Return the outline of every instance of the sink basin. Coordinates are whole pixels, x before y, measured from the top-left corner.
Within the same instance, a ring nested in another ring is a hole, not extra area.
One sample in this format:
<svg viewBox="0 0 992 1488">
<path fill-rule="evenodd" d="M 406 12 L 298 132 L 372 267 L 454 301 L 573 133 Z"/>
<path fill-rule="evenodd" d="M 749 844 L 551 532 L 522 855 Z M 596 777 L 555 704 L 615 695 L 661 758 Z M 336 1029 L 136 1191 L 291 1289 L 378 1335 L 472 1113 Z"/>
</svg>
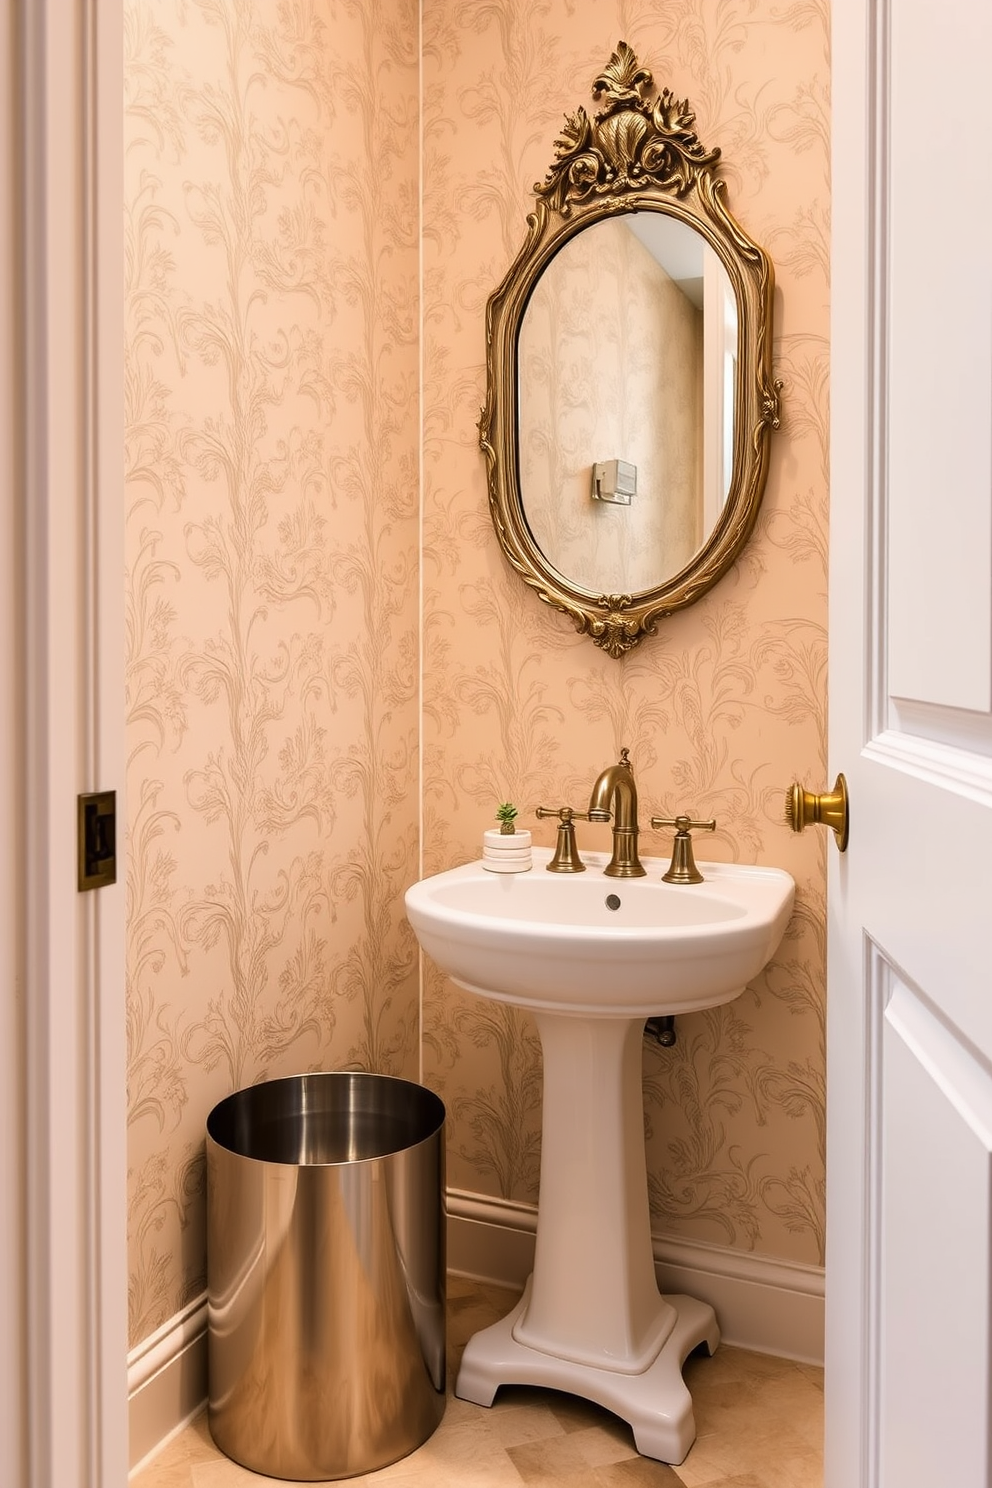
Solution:
<svg viewBox="0 0 992 1488">
<path fill-rule="evenodd" d="M 484 996 L 537 1010 L 620 1016 L 682 1013 L 732 1000 L 764 966 L 779 944 L 793 909 L 794 883 L 789 873 L 772 868 L 702 862 L 703 884 L 673 885 L 661 882 L 668 860 L 643 859 L 647 878 L 616 879 L 603 876 L 608 854 L 583 853 L 587 871 L 577 876 L 546 873 L 551 849 L 534 849 L 534 869 L 520 874 L 493 874 L 476 861 L 415 883 L 406 893 L 407 916 L 423 948 L 460 986 Z"/>
</svg>

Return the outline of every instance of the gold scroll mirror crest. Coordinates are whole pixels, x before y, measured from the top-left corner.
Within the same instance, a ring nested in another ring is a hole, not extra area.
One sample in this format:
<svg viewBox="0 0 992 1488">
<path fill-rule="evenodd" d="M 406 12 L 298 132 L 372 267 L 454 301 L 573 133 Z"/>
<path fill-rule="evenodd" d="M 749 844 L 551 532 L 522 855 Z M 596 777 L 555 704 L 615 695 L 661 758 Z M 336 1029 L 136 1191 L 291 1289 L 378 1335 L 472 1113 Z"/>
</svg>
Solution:
<svg viewBox="0 0 992 1488">
<path fill-rule="evenodd" d="M 525 583 L 610 655 L 620 658 L 656 629 L 658 621 L 702 597 L 732 565 L 753 530 L 765 485 L 770 430 L 779 426 L 779 384 L 770 374 L 773 273 L 770 261 L 730 214 L 717 168 L 720 152 L 700 144 L 688 102 L 653 88 L 652 75 L 622 41 L 592 87 L 599 111 L 567 114 L 546 179 L 537 185 L 525 243 L 487 306 L 487 395 L 480 421 L 480 443 L 487 459 L 490 511 L 504 555 Z"/>
</svg>

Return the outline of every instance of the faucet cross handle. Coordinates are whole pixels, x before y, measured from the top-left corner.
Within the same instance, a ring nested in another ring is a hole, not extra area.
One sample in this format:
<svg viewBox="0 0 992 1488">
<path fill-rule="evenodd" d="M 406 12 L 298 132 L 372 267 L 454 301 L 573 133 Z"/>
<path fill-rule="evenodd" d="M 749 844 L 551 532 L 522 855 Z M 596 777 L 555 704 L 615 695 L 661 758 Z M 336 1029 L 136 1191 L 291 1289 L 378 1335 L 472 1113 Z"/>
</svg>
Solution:
<svg viewBox="0 0 992 1488">
<path fill-rule="evenodd" d="M 546 866 L 547 871 L 561 873 L 578 873 L 586 871 L 586 866 L 579 857 L 577 852 L 574 825 L 574 820 L 589 820 L 588 813 L 578 812 L 566 805 L 559 808 L 536 807 L 535 814 L 539 820 L 558 817 L 559 822 L 555 854 Z"/>
<path fill-rule="evenodd" d="M 670 867 L 663 877 L 664 883 L 691 884 L 703 882 L 703 876 L 696 866 L 693 854 L 691 830 L 715 831 L 716 819 L 694 820 L 685 813 L 674 818 L 652 817 L 650 825 L 655 829 L 672 827 L 676 830 Z"/>
</svg>

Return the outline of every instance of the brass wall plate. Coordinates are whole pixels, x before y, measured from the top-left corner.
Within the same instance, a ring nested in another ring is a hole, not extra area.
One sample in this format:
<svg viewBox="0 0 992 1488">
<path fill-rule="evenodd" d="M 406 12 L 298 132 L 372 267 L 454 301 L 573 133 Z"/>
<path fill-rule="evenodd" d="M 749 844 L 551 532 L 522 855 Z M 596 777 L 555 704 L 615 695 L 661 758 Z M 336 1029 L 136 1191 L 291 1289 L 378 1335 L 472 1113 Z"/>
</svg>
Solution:
<svg viewBox="0 0 992 1488">
<path fill-rule="evenodd" d="M 116 882 L 116 792 L 108 791 L 98 793 L 82 794 L 77 797 L 77 886 L 79 891 L 86 891 L 111 885 Z"/>
<path fill-rule="evenodd" d="M 620 658 L 655 630 L 660 619 L 700 599 L 732 565 L 754 528 L 765 484 L 770 430 L 779 427 L 779 382 L 772 379 L 770 368 L 774 276 L 770 260 L 729 212 L 717 166 L 720 150 L 704 148 L 691 127 L 695 120 L 687 101 L 653 88 L 652 75 L 622 41 L 593 85 L 593 95 L 603 106 L 591 117 L 583 107 L 566 118 L 551 167 L 537 192 L 525 242 L 503 281 L 488 301 L 486 320 L 487 394 L 480 420 L 480 444 L 487 460 L 489 504 L 496 534 L 508 563 L 541 600 L 562 612 L 608 654 Z M 654 588 L 642 592 L 597 594 L 566 578 L 544 556 L 529 527 L 521 495 L 517 413 L 520 393 L 517 349 L 523 315 L 539 277 L 563 246 L 592 223 L 630 212 L 661 213 L 689 227 L 713 249 L 727 273 L 736 301 L 738 321 L 732 471 L 725 503 L 715 525 L 686 566 Z"/>
</svg>

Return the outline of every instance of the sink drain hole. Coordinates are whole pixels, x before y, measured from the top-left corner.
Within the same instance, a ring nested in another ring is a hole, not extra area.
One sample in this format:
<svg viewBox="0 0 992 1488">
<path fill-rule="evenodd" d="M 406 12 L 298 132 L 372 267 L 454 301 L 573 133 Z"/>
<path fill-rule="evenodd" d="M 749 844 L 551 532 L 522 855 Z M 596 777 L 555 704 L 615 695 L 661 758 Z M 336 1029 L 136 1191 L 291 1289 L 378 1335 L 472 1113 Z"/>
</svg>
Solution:
<svg viewBox="0 0 992 1488">
<path fill-rule="evenodd" d="M 606 898 L 605 903 L 607 908 L 612 911 L 618 910 L 621 905 L 621 900 L 619 896 L 611 893 Z"/>
</svg>

